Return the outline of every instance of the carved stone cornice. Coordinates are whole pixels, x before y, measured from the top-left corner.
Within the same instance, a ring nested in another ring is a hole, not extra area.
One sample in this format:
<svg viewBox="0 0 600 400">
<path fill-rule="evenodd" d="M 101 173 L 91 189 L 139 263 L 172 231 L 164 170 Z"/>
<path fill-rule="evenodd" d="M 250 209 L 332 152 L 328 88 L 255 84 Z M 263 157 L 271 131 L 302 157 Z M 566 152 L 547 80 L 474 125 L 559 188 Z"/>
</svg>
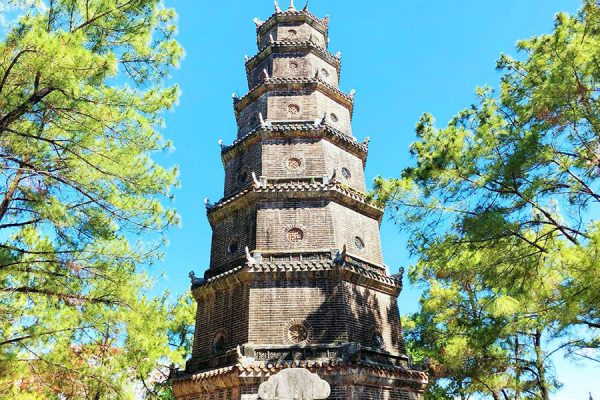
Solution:
<svg viewBox="0 0 600 400">
<path fill-rule="evenodd" d="M 339 78 L 341 71 L 341 59 L 322 47 L 310 41 L 284 40 L 279 40 L 271 43 L 262 49 L 253 57 L 246 62 L 246 71 L 247 77 L 249 80 L 251 70 L 263 61 L 269 56 L 274 53 L 299 52 L 310 52 L 320 57 L 327 62 L 333 65 L 337 69 Z"/>
<path fill-rule="evenodd" d="M 365 361 L 353 362 L 334 359 L 320 361 L 285 361 L 273 363 L 258 362 L 238 363 L 232 366 L 213 370 L 190 374 L 186 374 L 176 377 L 173 382 L 174 393 L 177 398 L 213 392 L 221 388 L 238 387 L 244 385 L 255 385 L 266 380 L 271 376 L 286 368 L 305 368 L 331 383 L 336 384 L 377 386 L 384 387 L 407 387 L 421 394 L 426 390 L 428 379 L 426 372 L 390 365 L 384 365 Z"/>
<path fill-rule="evenodd" d="M 305 22 L 312 27 L 327 37 L 328 33 L 329 18 L 327 17 L 321 19 L 306 10 L 288 10 L 283 12 L 275 13 L 265 21 L 260 23 L 257 27 L 257 45 L 260 45 L 260 38 L 272 28 L 279 23 L 288 23 Z"/>
<path fill-rule="evenodd" d="M 270 78 L 265 78 L 262 82 L 251 89 L 246 95 L 234 102 L 234 108 L 236 115 L 253 102 L 265 94 L 274 91 L 285 91 L 296 90 L 313 91 L 317 90 L 329 97 L 340 104 L 347 108 L 352 116 L 354 107 L 354 102 L 353 97 L 341 91 L 334 86 L 316 77 L 309 78 L 307 77 L 293 77 L 285 78 L 274 77 Z"/>
<path fill-rule="evenodd" d="M 337 264 L 334 260 L 272 261 L 259 260 L 253 263 L 248 262 L 229 269 L 216 275 L 214 270 L 207 270 L 207 279 L 192 287 L 192 294 L 196 300 L 213 295 L 217 292 L 227 290 L 246 282 L 268 280 L 316 280 L 329 279 L 329 280 L 350 282 L 357 285 L 374 289 L 397 297 L 402 289 L 402 282 L 391 276 L 386 275 L 380 266 L 373 266 L 369 268 L 365 263 L 359 262 L 351 257 L 347 257 L 343 262 Z"/>
<path fill-rule="evenodd" d="M 258 185 L 253 185 L 230 197 L 226 198 L 207 208 L 208 219 L 212 226 L 218 221 L 238 210 L 245 208 L 262 200 L 282 201 L 295 200 L 330 200 L 346 206 L 365 215 L 377 219 L 380 223 L 384 210 L 370 203 L 365 194 L 339 182 L 328 183 L 316 182 L 269 183 Z"/>
<path fill-rule="evenodd" d="M 368 142 L 359 142 L 353 137 L 325 124 L 316 125 L 311 121 L 298 122 L 273 123 L 267 126 L 259 126 L 241 138 L 234 141 L 231 145 L 223 147 L 221 156 L 224 164 L 236 156 L 247 150 L 249 146 L 254 144 L 261 140 L 280 138 L 286 139 L 292 137 L 296 138 L 317 139 L 323 138 L 358 157 L 366 164 L 368 153 Z"/>
</svg>

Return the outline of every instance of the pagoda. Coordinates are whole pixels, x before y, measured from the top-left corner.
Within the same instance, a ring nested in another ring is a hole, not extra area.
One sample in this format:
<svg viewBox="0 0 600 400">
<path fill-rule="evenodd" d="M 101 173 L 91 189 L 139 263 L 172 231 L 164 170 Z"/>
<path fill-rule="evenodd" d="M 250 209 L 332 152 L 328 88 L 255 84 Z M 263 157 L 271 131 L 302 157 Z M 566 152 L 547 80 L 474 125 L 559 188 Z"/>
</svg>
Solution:
<svg viewBox="0 0 600 400">
<path fill-rule="evenodd" d="M 231 145 L 220 145 L 225 174 L 224 197 L 216 203 L 205 202 L 213 234 L 209 268 L 202 279 L 192 275 L 192 293 L 198 304 L 192 356 L 174 382 L 174 391 L 177 399 L 259 399 L 260 384 L 290 368 L 307 370 L 330 387 L 329 399 L 422 399 L 427 382 L 426 372 L 412 368 L 404 348 L 397 301 L 401 288 L 401 277 L 389 275 L 383 262 L 379 230 L 383 211 L 367 199 L 364 172 L 368 151 L 368 140 L 357 141 L 351 129 L 355 92 L 345 93 L 339 89 L 341 55 L 328 52 L 328 18 L 320 19 L 304 8 L 296 9 L 293 3 L 283 12 L 276 3 L 275 13 L 265 21 L 256 19 L 258 53 L 245 62 L 249 91 L 242 98 L 234 96 L 233 103 L 238 128 L 237 137 Z"/>
</svg>

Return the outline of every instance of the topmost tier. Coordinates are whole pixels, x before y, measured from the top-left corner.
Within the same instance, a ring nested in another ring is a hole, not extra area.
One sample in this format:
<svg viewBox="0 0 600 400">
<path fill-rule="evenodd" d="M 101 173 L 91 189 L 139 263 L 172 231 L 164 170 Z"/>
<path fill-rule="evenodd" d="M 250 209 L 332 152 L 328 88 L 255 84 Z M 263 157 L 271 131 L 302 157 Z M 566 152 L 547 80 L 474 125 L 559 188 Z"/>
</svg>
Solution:
<svg viewBox="0 0 600 400">
<path fill-rule="evenodd" d="M 255 21 L 257 28 L 257 44 L 260 51 L 274 41 L 293 41 L 312 42 L 318 46 L 326 49 L 328 40 L 328 30 L 329 18 L 320 19 L 308 11 L 306 5 L 301 11 L 297 11 L 292 0 L 289 9 L 285 11 L 281 10 L 275 1 L 276 12 L 264 22 L 257 19 Z"/>
</svg>

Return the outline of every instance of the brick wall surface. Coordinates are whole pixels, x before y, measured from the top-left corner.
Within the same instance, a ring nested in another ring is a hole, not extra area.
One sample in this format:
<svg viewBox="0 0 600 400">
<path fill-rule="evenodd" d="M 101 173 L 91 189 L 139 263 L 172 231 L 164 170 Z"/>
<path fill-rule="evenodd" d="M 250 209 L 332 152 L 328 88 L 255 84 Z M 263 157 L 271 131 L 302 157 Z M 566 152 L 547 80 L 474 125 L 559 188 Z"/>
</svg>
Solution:
<svg viewBox="0 0 600 400">
<path fill-rule="evenodd" d="M 261 124 L 257 114 L 262 113 L 264 119 L 272 121 L 312 121 L 325 118 L 327 124 L 348 135 L 352 136 L 350 110 L 319 91 L 297 91 L 274 91 L 266 93 L 240 111 L 237 116 L 238 132 L 238 137 L 243 137 Z"/>
<path fill-rule="evenodd" d="M 263 166 L 263 175 L 269 178 L 290 178 L 299 176 L 306 177 L 321 177 L 326 175 L 325 160 L 322 144 L 318 140 L 297 138 L 291 139 L 271 140 L 263 142 L 262 160 Z M 290 163 L 290 159 L 299 160 L 299 165 Z"/>
<path fill-rule="evenodd" d="M 198 303 L 192 358 L 193 359 L 210 356 L 213 352 L 213 341 L 218 333 L 222 333 L 225 337 L 224 348 L 229 349 L 233 348 L 240 344 L 247 342 L 248 335 L 249 305 L 248 301 L 249 295 L 249 284 L 241 284 L 230 289 L 217 292 L 213 295 L 202 298 Z"/>
<path fill-rule="evenodd" d="M 377 220 L 359 213 L 347 207 L 334 202 L 330 202 L 328 208 L 333 220 L 335 239 L 335 248 L 342 249 L 345 244 L 349 253 L 379 265 L 383 265 L 383 260 L 381 248 L 380 237 L 379 224 Z M 361 250 L 358 237 L 364 246 Z"/>
<path fill-rule="evenodd" d="M 363 345 L 373 347 L 373 333 L 377 332 L 382 335 L 385 349 L 392 352 L 397 353 L 403 352 L 404 348 L 400 324 L 398 307 L 396 298 L 387 294 L 346 282 L 344 285 L 344 289 L 348 327 L 348 333 L 349 341 L 361 343 Z"/>
<path fill-rule="evenodd" d="M 388 387 L 383 388 L 374 386 L 367 386 L 339 385 L 331 387 L 331 393 L 327 400 L 424 400 L 423 395 L 415 393 L 408 388 Z M 240 388 L 219 390 L 211 393 L 195 396 L 185 398 L 185 400 L 261 400 L 258 396 L 258 385 L 256 386 L 244 386 Z"/>
<path fill-rule="evenodd" d="M 347 184 L 351 187 L 364 192 L 366 189 L 364 171 L 364 166 L 362 160 L 358 157 L 327 141 L 323 140 L 321 143 L 324 149 L 325 160 L 324 160 L 326 175 L 331 175 L 335 169 L 336 173 L 336 176 L 339 181 Z M 342 172 L 342 168 L 347 168 L 350 173 L 350 178 L 345 177 Z"/>
<path fill-rule="evenodd" d="M 257 234 L 256 248 L 260 251 L 306 250 L 315 250 L 332 249 L 334 245 L 333 238 L 333 228 L 332 219 L 325 200 L 317 201 L 290 200 L 278 202 L 261 202 L 258 206 L 256 236 Z M 302 239 L 297 241 L 288 241 L 288 232 L 292 229 L 300 229 L 303 233 Z"/>
<path fill-rule="evenodd" d="M 255 172 L 256 176 L 262 176 L 262 152 L 263 146 L 256 144 L 251 146 L 244 152 L 228 161 L 225 165 L 225 175 L 224 196 L 228 197 L 244 189 L 253 184 L 251 173 Z"/>
<path fill-rule="evenodd" d="M 246 245 L 250 249 L 255 249 L 256 215 L 256 208 L 252 207 L 237 211 L 217 222 L 213 228 L 211 251 L 211 259 L 210 264 L 212 269 L 218 267 L 234 258 L 238 257 L 244 254 Z M 228 247 L 234 238 L 237 240 L 237 247 L 236 251 L 232 253 L 228 252 Z"/>
<path fill-rule="evenodd" d="M 301 77 L 306 78 L 313 78 L 318 74 L 319 78 L 327 83 L 336 87 L 338 86 L 338 68 L 307 50 L 302 52 L 286 53 L 273 53 L 249 71 L 248 78 L 248 86 L 250 89 L 263 82 L 265 77 L 263 72 L 266 68 L 269 77 L 276 78 Z"/>
<path fill-rule="evenodd" d="M 310 40 L 321 47 L 326 48 L 326 39 L 324 35 L 306 23 L 280 23 L 275 26 L 259 37 L 259 48 L 263 48 L 269 45 L 272 36 L 273 40 L 278 41 L 290 40 L 303 41 L 308 41 Z"/>
<path fill-rule="evenodd" d="M 249 342 L 255 344 L 290 344 L 286 329 L 295 321 L 303 321 L 310 330 L 309 343 L 332 343 L 346 341 L 346 329 L 344 295 L 342 283 L 330 281 L 267 281 L 253 283 L 250 290 L 250 307 Z"/>
</svg>

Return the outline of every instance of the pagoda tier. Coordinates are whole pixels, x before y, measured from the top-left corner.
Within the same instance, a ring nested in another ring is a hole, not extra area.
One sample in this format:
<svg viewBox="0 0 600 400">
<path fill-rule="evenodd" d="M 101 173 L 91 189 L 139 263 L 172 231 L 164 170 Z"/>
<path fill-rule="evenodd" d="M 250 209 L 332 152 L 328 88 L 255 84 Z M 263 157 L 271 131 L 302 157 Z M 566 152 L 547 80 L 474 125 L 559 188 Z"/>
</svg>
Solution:
<svg viewBox="0 0 600 400">
<path fill-rule="evenodd" d="M 403 344 L 397 301 L 401 288 L 401 276 L 389 276 L 383 261 L 379 229 L 384 211 L 371 202 L 366 190 L 364 170 L 368 153 L 368 139 L 360 142 L 353 136 L 351 124 L 354 106 L 354 90 L 347 94 L 339 89 L 341 57 L 328 52 L 328 19 L 319 19 L 306 9 L 296 10 L 292 4 L 286 12 L 276 7 L 276 13 L 265 21 L 256 20 L 258 54 L 246 61 L 249 92 L 241 98 L 234 96 L 234 108 L 238 129 L 237 136 L 231 145 L 222 145 L 221 155 L 225 171 L 224 197 L 215 203 L 206 202 L 207 214 L 213 232 L 210 265 L 201 280 L 192 276 L 192 293 L 198 304 L 192 357 L 173 385 L 178 399 L 258 399 L 259 385 L 288 367 L 302 368 L 315 373 L 331 386 L 331 399 L 421 399 L 427 382 L 426 373 L 411 369 Z"/>
</svg>

